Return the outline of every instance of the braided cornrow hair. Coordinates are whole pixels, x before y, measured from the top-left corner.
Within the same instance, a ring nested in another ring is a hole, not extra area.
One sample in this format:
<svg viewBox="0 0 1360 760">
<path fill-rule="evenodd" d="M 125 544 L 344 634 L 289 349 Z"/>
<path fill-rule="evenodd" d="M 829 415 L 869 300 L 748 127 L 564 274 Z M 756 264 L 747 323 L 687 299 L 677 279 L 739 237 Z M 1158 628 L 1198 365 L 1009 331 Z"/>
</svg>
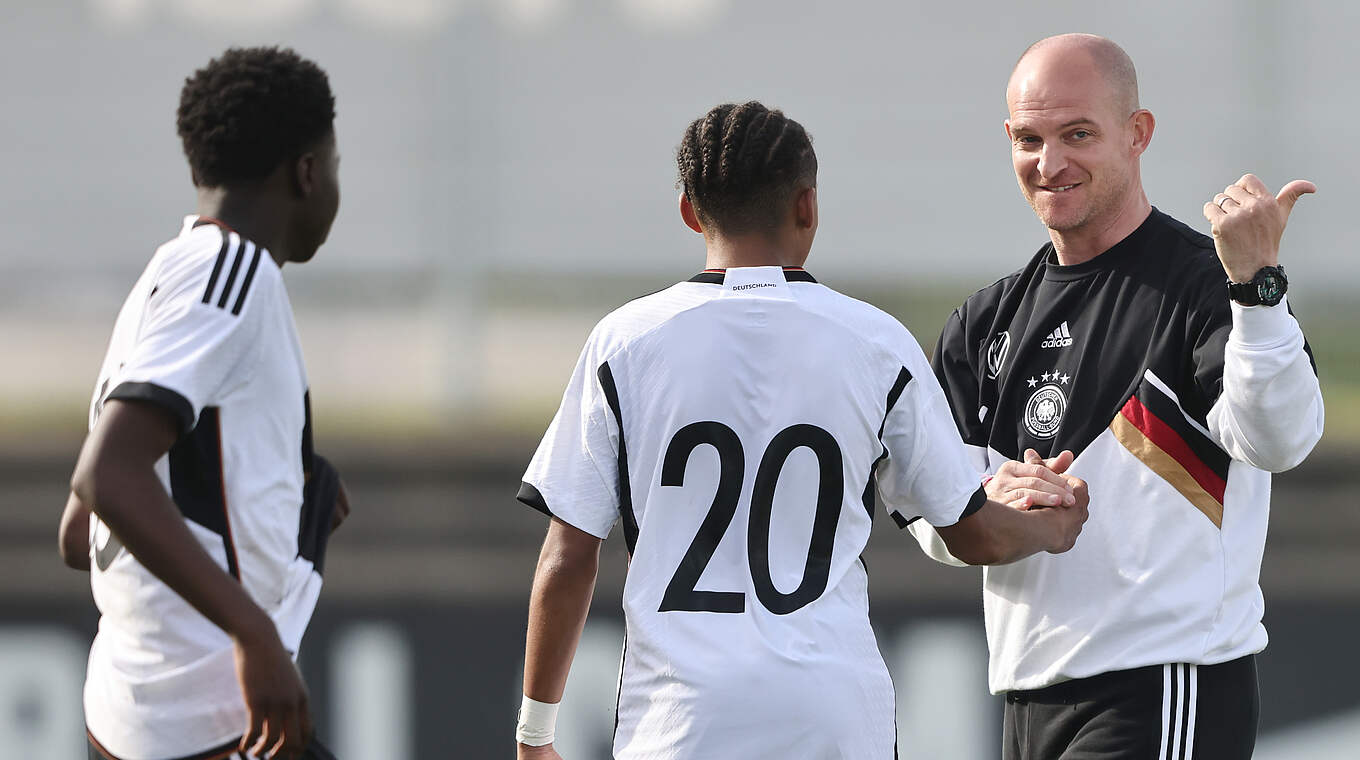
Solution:
<svg viewBox="0 0 1360 760">
<path fill-rule="evenodd" d="M 785 116 L 780 110 L 770 110 L 757 101 L 740 104 L 722 104 L 690 124 L 677 151 L 678 181 L 703 225 L 731 234 L 774 230 L 783 220 L 797 191 L 816 184 L 817 160 L 808 134 L 801 125 Z"/>
</svg>

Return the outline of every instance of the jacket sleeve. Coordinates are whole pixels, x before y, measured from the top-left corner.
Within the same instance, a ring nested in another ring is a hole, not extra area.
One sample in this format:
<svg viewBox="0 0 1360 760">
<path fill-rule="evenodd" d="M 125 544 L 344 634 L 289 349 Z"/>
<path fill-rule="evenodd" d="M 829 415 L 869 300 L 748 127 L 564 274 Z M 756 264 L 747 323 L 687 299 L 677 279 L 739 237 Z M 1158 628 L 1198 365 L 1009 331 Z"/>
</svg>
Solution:
<svg viewBox="0 0 1360 760">
<path fill-rule="evenodd" d="M 1296 466 L 1309 454 L 1324 432 L 1324 408 L 1320 386 L 1311 354 L 1299 324 L 1285 302 L 1273 307 L 1231 305 L 1232 323 L 1223 351 L 1221 391 L 1207 414 L 1209 429 L 1232 458 L 1269 472 L 1281 472 Z"/>
</svg>

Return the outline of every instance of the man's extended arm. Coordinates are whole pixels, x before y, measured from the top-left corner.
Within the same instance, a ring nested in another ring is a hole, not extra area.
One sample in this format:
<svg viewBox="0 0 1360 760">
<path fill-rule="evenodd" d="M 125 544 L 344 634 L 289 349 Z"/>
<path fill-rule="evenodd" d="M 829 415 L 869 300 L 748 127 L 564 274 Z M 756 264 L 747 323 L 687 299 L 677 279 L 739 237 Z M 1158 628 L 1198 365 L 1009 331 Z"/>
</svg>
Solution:
<svg viewBox="0 0 1360 760">
<path fill-rule="evenodd" d="M 1278 472 L 1292 468 L 1304 459 L 1323 434 L 1323 402 L 1317 377 L 1305 350 L 1303 333 L 1283 302 L 1276 306 L 1232 306 L 1233 324 L 1224 352 L 1222 392 L 1207 417 L 1210 429 L 1232 457 L 1267 471 Z M 1276 196 L 1256 177 L 1248 173 L 1220 194 L 1221 201 L 1205 203 L 1204 215 L 1211 222 L 1217 253 L 1231 281 L 1248 282 L 1260 268 L 1278 265 L 1280 241 L 1293 206 L 1303 194 L 1316 192 L 1312 183 L 1300 180 L 1289 183 Z"/>
<path fill-rule="evenodd" d="M 524 695 L 539 702 L 557 704 L 561 700 L 570 668 L 586 619 L 596 581 L 601 540 L 558 519 L 552 519 L 539 559 L 531 593 L 525 654 Z M 551 744 L 536 748 L 518 744 L 519 758 L 558 758 Z"/>
<path fill-rule="evenodd" d="M 71 484 L 72 493 L 104 522 L 139 562 L 233 639 L 238 675 L 250 717 L 240 747 L 245 752 L 292 755 L 302 750 L 311 731 L 306 689 L 271 620 L 238 583 L 211 559 L 190 531 L 154 470 L 155 463 L 170 449 L 179 435 L 173 416 L 151 402 L 112 400 L 105 402 L 100 417 L 83 446 Z"/>
</svg>

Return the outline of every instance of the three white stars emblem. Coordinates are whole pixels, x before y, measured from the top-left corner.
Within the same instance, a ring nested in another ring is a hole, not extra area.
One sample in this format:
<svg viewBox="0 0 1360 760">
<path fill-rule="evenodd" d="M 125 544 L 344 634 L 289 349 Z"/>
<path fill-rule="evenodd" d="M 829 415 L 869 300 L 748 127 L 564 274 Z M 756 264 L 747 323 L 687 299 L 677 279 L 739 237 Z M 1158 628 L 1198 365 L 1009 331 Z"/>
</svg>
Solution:
<svg viewBox="0 0 1360 760">
<path fill-rule="evenodd" d="M 1070 374 L 1062 373 L 1055 369 L 1052 373 L 1044 372 L 1041 376 L 1044 382 L 1056 381 L 1062 384 L 1068 384 L 1070 380 Z M 1034 377 L 1027 378 L 1027 384 L 1029 388 L 1035 388 L 1040 381 Z"/>
</svg>

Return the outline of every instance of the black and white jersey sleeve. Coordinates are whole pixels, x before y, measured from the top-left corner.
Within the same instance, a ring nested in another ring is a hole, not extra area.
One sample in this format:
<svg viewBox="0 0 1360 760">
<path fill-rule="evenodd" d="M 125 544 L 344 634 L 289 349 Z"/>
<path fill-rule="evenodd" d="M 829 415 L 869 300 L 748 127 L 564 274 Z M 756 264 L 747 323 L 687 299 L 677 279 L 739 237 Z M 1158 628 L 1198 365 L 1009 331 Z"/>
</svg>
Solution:
<svg viewBox="0 0 1360 760">
<path fill-rule="evenodd" d="M 931 525 L 941 527 L 952 525 L 981 508 L 987 497 L 980 486 L 974 463 L 956 428 L 945 395 L 912 339 L 913 354 L 908 361 L 915 371 L 904 365 L 889 397 L 882 438 L 886 457 L 876 471 L 879 495 L 889 514 L 899 526 L 904 527 L 922 518 Z"/>
<path fill-rule="evenodd" d="M 213 227 L 195 231 L 195 238 L 215 242 L 220 236 L 220 245 L 185 246 L 181 257 L 161 259 L 142 284 L 145 298 L 135 330 L 116 366 L 106 368 L 109 385 L 105 399 L 131 399 L 155 402 L 175 415 L 182 433 L 193 429 L 203 407 L 211 406 L 234 387 L 250 380 L 252 355 L 258 350 L 261 322 L 248 307 L 253 292 L 271 285 L 258 275 L 263 249 L 233 233 Z"/>
<path fill-rule="evenodd" d="M 608 366 L 604 362 L 601 349 L 601 330 L 597 327 L 583 348 L 560 405 L 525 473 L 518 497 L 525 504 L 599 538 L 605 539 L 620 515 L 619 429 L 612 410 L 609 394 L 614 392 Z"/>
</svg>

